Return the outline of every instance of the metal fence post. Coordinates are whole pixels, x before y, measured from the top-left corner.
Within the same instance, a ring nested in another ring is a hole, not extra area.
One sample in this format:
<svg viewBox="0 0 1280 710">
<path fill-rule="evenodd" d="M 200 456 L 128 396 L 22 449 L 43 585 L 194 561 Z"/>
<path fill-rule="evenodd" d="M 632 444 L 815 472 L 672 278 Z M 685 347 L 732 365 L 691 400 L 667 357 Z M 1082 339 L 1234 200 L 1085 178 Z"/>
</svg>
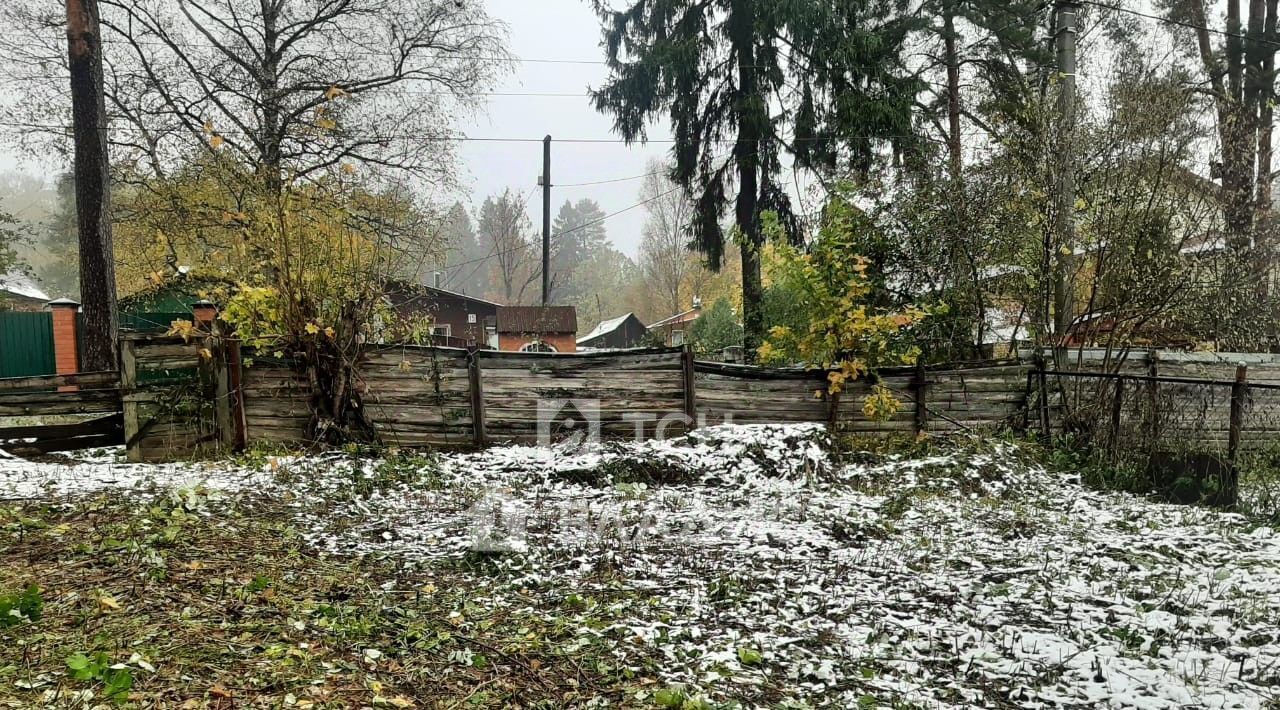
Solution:
<svg viewBox="0 0 1280 710">
<path fill-rule="evenodd" d="M 1228 465 L 1221 491 L 1222 504 L 1234 506 L 1238 500 L 1238 469 L 1237 460 L 1244 415 L 1244 408 L 1248 398 L 1247 365 L 1242 362 L 1237 365 L 1235 380 L 1231 392 L 1228 447 Z"/>
<path fill-rule="evenodd" d="M 1051 441 L 1051 427 L 1048 397 L 1048 389 L 1047 378 L 1044 364 L 1042 359 L 1038 366 L 1037 374 L 1039 394 L 1039 412 L 1041 435 L 1046 442 Z"/>
</svg>

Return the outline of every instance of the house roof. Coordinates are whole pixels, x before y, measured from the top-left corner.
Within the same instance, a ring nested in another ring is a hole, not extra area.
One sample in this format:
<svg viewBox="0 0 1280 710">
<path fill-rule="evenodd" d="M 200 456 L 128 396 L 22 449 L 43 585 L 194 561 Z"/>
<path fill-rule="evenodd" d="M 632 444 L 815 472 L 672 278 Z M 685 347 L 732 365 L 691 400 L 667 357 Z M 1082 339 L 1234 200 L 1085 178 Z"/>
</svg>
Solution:
<svg viewBox="0 0 1280 710">
<path fill-rule="evenodd" d="M 634 317 L 633 313 L 629 312 L 621 316 L 602 321 L 586 335 L 577 338 L 577 343 L 581 345 L 585 342 L 590 340 L 612 332 L 616 330 L 624 324 L 627 319 Z"/>
<path fill-rule="evenodd" d="M 695 320 L 701 315 L 701 308 L 693 308 L 688 310 L 674 315 L 649 325 L 649 329 L 670 325 L 679 324 Z"/>
<path fill-rule="evenodd" d="M 496 329 L 498 333 L 517 334 L 558 333 L 577 333 L 576 309 L 571 306 L 498 306 L 496 317 Z"/>
<path fill-rule="evenodd" d="M 446 296 L 461 299 L 488 306 L 501 307 L 500 303 L 441 288 L 402 281 L 393 281 L 386 284 L 385 289 L 388 298 L 392 304 L 399 308 L 422 302 L 427 302 L 434 296 Z"/>
<path fill-rule="evenodd" d="M 38 285 L 34 279 L 27 275 L 16 271 L 11 271 L 0 275 L 0 291 L 16 296 L 46 302 L 51 299 Z"/>
</svg>

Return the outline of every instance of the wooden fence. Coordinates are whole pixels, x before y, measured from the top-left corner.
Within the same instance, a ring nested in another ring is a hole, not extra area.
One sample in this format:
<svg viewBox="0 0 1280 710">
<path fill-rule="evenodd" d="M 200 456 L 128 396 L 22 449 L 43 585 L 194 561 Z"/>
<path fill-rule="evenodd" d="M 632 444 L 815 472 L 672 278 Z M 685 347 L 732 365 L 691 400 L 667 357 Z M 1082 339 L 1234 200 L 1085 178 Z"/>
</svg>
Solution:
<svg viewBox="0 0 1280 710">
<path fill-rule="evenodd" d="M 115 371 L 77 374 L 22 377 L 0 379 L 0 419 L 15 423 L 0 424 L 0 450 L 47 453 L 123 443 L 123 423 L 121 417 L 121 396 Z M 51 417 L 60 423 L 49 423 Z"/>
<path fill-rule="evenodd" d="M 1021 427 L 1049 434 L 1080 427 L 1080 420 L 1106 421 L 1114 408 L 1127 431 L 1180 432 L 1226 443 L 1230 439 L 1232 387 L 1239 361 L 1245 361 L 1249 388 L 1240 408 L 1237 442 L 1242 446 L 1273 441 L 1280 433 L 1280 387 L 1280 356 L 1135 352 L 1122 359 L 1092 351 L 1076 351 L 1055 371 L 1050 364 L 1043 373 L 1026 361 L 883 370 L 880 381 L 898 395 L 903 407 L 886 421 L 871 421 L 861 410 L 871 385 L 858 380 L 833 397 L 826 392 L 825 372 L 768 369 L 693 360 L 691 350 L 669 348 L 569 355 L 503 352 L 437 347 L 395 346 L 370 351 L 358 365 L 357 383 L 366 416 L 387 445 L 460 447 L 538 440 L 540 422 L 549 423 L 552 436 L 572 431 L 567 421 L 596 422 L 603 437 L 671 435 L 698 426 L 725 423 L 824 422 L 840 433 L 875 436 Z M 0 380 L 0 418 L 55 414 L 115 414 L 115 424 L 71 422 L 64 431 L 25 422 L 0 430 L 0 441 L 36 437 L 44 451 L 70 447 L 79 436 L 99 436 L 92 441 L 126 440 L 131 460 L 172 460 L 212 448 L 236 448 L 261 443 L 306 445 L 311 393 L 306 374 L 264 352 L 241 357 L 237 341 L 213 336 L 186 342 L 178 338 L 133 334 L 121 338 L 121 372 Z M 1104 371 L 1125 375 L 1127 389 L 1106 384 L 1106 392 L 1121 391 L 1121 403 L 1098 396 L 1098 386 L 1085 392 L 1070 372 Z"/>
<path fill-rule="evenodd" d="M 360 363 L 358 384 L 366 415 L 386 444 L 402 446 L 470 446 L 501 442 L 532 442 L 538 439 L 540 421 L 565 434 L 569 419 L 595 421 L 603 437 L 671 435 L 693 426 L 726 423 L 827 423 L 844 432 L 872 434 L 935 432 L 1016 424 L 1026 399 L 1026 366 L 1014 364 L 953 368 L 892 370 L 882 373 L 883 383 L 900 394 L 906 406 L 888 421 L 872 422 L 862 412 L 862 398 L 871 391 L 867 382 L 854 382 L 836 397 L 826 394 L 826 372 L 770 369 L 696 361 L 689 350 L 673 348 L 565 355 L 403 346 L 372 352 Z M 283 363 L 258 360 L 243 371 L 243 409 L 247 442 L 304 443 L 309 413 L 307 379 Z"/>
</svg>

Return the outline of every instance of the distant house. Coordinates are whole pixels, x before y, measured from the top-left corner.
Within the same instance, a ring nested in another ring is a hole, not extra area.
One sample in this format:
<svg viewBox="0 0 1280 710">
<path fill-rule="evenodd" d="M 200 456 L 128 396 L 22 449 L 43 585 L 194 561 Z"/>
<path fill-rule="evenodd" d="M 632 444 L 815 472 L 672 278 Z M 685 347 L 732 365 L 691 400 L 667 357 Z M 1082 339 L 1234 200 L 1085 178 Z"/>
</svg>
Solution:
<svg viewBox="0 0 1280 710">
<path fill-rule="evenodd" d="M 688 331 L 692 325 L 702 314 L 701 300 L 695 296 L 692 308 L 649 325 L 647 329 L 667 346 L 682 346 L 688 338 Z"/>
<path fill-rule="evenodd" d="M 506 351 L 571 353 L 577 350 L 576 335 L 576 310 L 571 306 L 498 306 L 496 316 L 496 330 L 499 350 Z"/>
<path fill-rule="evenodd" d="M 577 338 L 577 347 L 582 348 L 609 349 L 621 349 L 638 347 L 644 344 L 649 332 L 642 322 L 631 312 L 621 316 L 602 321 L 591 331 L 582 337 Z"/>
<path fill-rule="evenodd" d="M 22 273 L 16 271 L 0 274 L 0 310 L 29 311 L 40 311 L 51 299 L 38 285 L 34 279 Z"/>
<path fill-rule="evenodd" d="M 483 347 L 496 347 L 496 318 L 498 310 L 503 307 L 498 303 L 437 287 L 398 282 L 387 285 L 387 299 L 400 318 L 411 319 L 417 316 L 425 316 L 431 320 L 433 340 L 436 344 L 463 347 L 473 344 Z"/>
</svg>

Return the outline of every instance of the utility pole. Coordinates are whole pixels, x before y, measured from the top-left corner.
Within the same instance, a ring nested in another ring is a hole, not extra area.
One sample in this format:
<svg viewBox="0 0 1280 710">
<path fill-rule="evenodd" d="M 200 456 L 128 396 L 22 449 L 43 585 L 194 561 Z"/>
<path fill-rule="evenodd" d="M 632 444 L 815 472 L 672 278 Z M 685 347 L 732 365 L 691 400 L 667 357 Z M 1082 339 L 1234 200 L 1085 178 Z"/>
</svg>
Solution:
<svg viewBox="0 0 1280 710">
<path fill-rule="evenodd" d="M 1055 10 L 1057 35 L 1056 40 L 1058 71 L 1061 84 L 1058 98 L 1059 124 L 1057 147 L 1057 166 L 1058 170 L 1055 231 L 1057 238 L 1057 252 L 1054 256 L 1054 336 L 1056 348 L 1065 348 L 1067 333 L 1073 319 L 1073 296 L 1071 287 L 1072 269 L 1072 253 L 1075 246 L 1075 163 L 1074 146 L 1076 99 L 1076 26 L 1078 6 L 1073 0 L 1058 0 Z"/>
<path fill-rule="evenodd" d="M 77 212 L 82 318 L 82 369 L 86 371 L 104 371 L 117 369 L 117 337 L 118 323 L 110 213 L 109 171 L 101 34 L 97 0 L 66 0 L 67 33 L 74 145 L 74 175 Z"/>
<path fill-rule="evenodd" d="M 542 286 L 541 301 L 543 306 L 549 305 L 550 285 L 550 242 L 551 220 L 550 212 L 551 206 L 551 145 L 552 137 L 548 135 L 543 138 L 543 170 L 540 182 L 543 189 L 542 253 Z"/>
</svg>

